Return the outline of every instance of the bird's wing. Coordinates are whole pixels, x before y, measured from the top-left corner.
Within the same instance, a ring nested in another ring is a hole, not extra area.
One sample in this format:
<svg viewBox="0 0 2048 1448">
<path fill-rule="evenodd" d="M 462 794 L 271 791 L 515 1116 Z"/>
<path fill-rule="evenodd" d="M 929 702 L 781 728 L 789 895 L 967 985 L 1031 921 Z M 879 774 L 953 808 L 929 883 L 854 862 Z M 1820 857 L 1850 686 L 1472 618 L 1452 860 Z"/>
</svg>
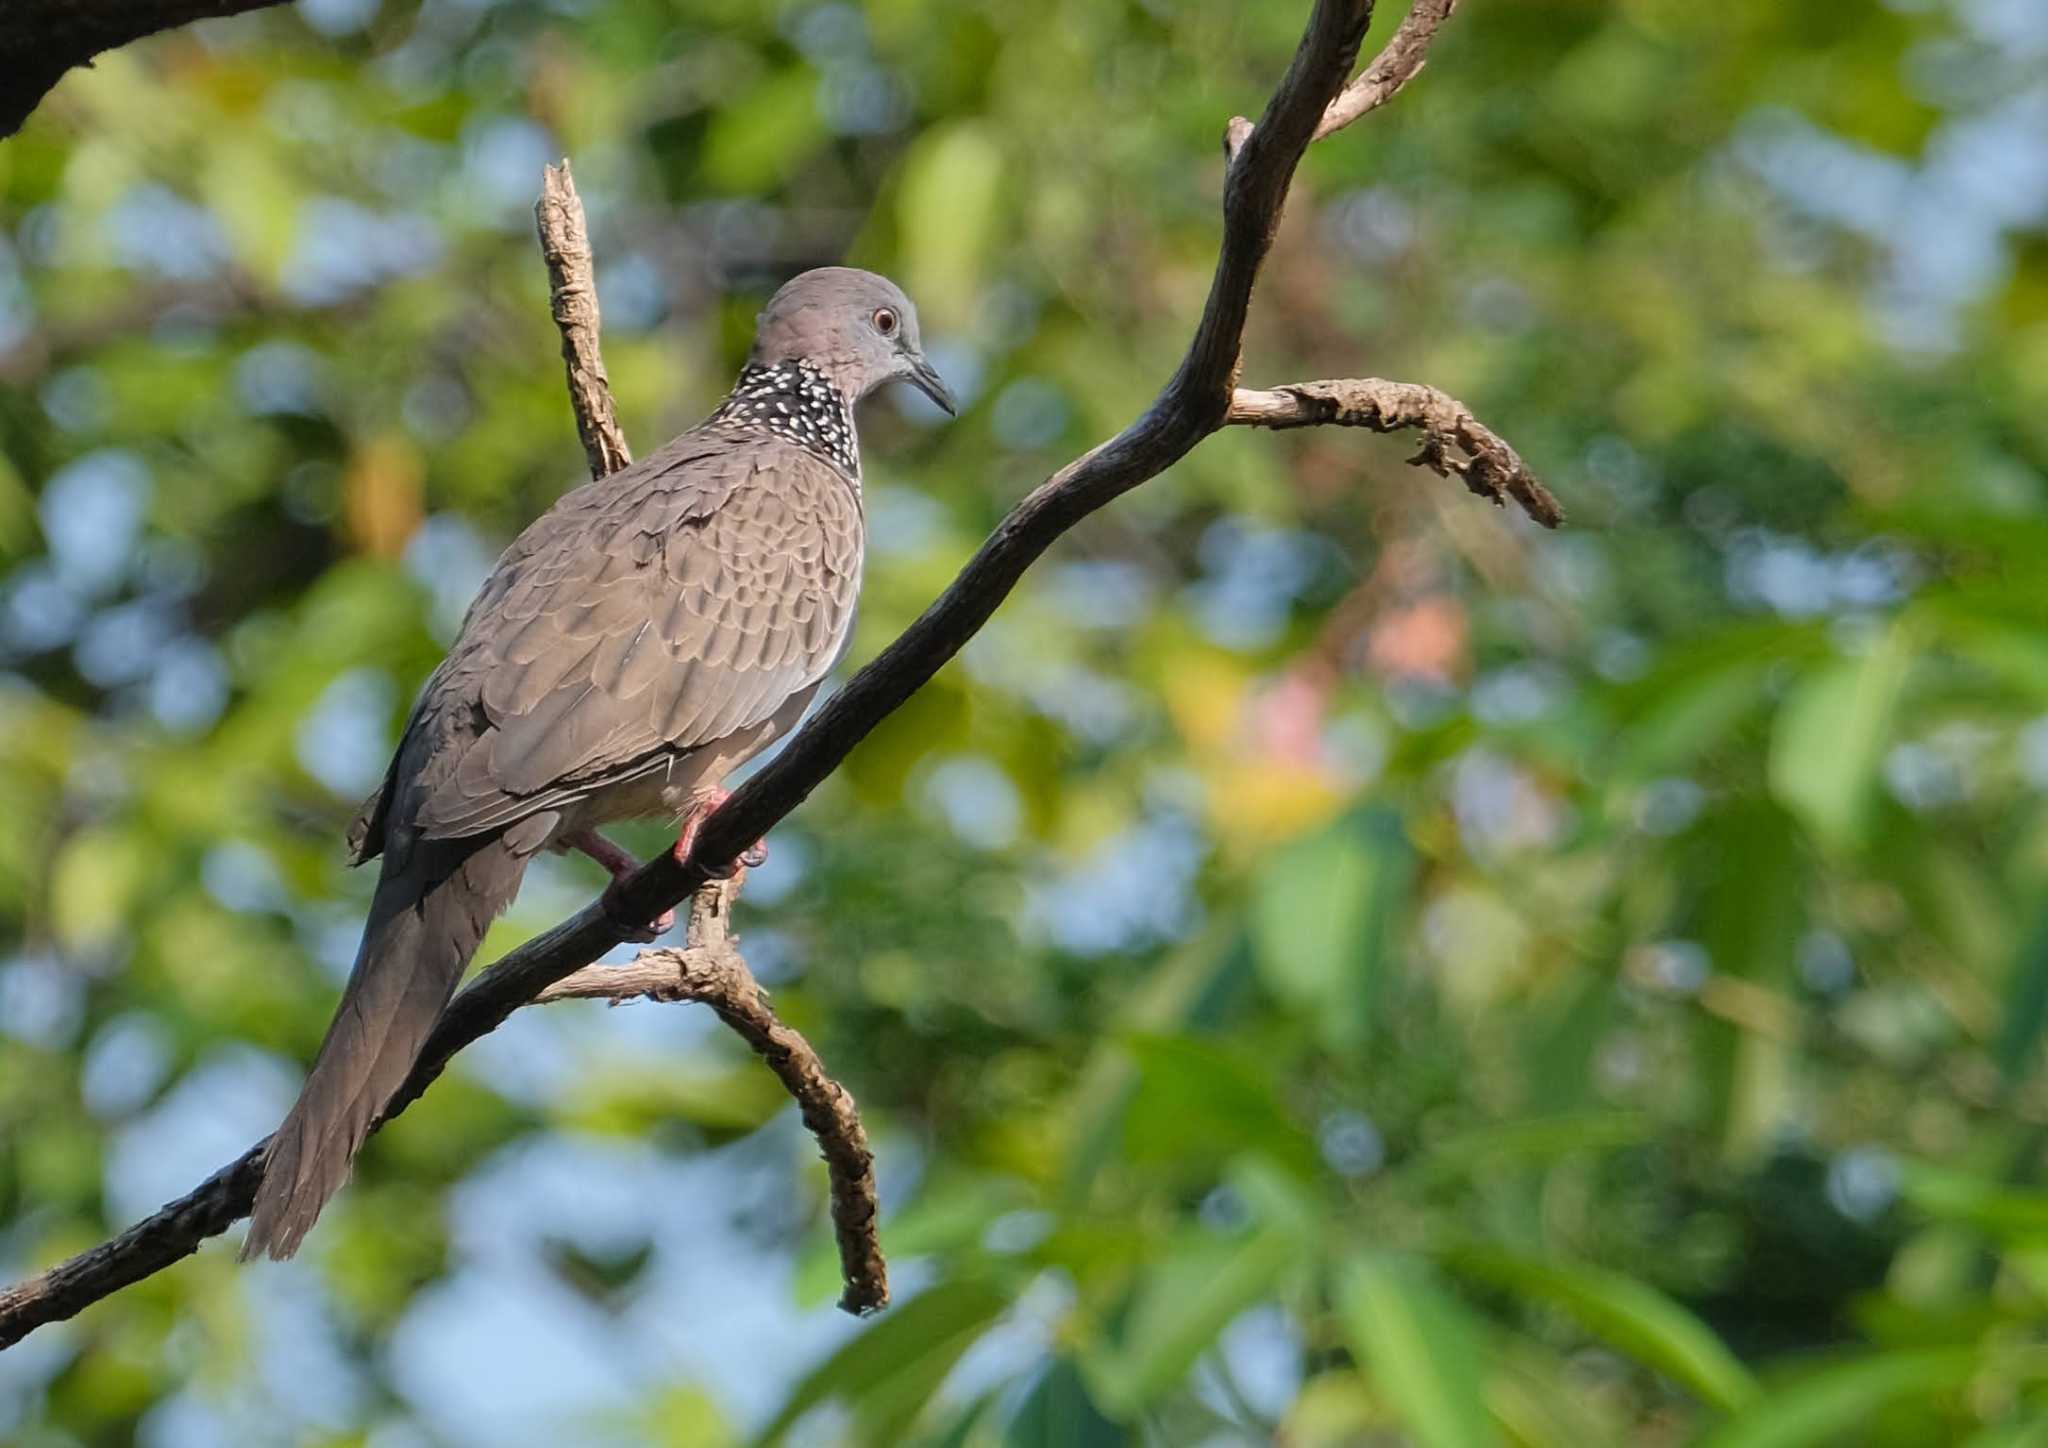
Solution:
<svg viewBox="0 0 2048 1448">
<path fill-rule="evenodd" d="M 575 491 L 520 537 L 488 580 L 414 722 L 440 736 L 417 772 L 413 824 L 427 838 L 455 838 L 497 829 L 534 812 L 563 805 L 768 719 L 791 695 L 824 677 L 850 629 L 859 580 L 862 519 L 853 484 L 812 454 L 781 442 L 700 432 L 686 435 L 644 462 Z"/>
</svg>

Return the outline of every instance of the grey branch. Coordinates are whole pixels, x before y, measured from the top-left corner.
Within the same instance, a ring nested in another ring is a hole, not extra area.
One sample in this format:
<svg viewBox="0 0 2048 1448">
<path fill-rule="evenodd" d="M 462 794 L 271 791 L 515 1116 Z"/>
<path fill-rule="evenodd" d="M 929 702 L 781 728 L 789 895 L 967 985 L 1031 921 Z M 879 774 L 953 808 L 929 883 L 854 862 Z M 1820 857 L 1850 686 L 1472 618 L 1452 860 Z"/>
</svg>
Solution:
<svg viewBox="0 0 2048 1448">
<path fill-rule="evenodd" d="M 808 719 L 786 746 L 704 822 L 688 866 L 665 851 L 620 886 L 612 912 L 595 903 L 509 954 L 456 995 L 387 1115 L 397 1114 L 433 1081 L 455 1053 L 620 942 L 614 919 L 651 919 L 677 906 L 796 808 L 875 727 L 928 681 L 980 630 L 1035 560 L 1087 515 L 1155 476 L 1234 419 L 1235 381 L 1250 296 L 1300 159 L 1351 73 L 1373 10 L 1372 0 L 1316 0 L 1303 40 L 1255 129 L 1248 126 L 1224 180 L 1222 242 L 1204 310 L 1182 363 L 1141 417 L 1039 485 L 1017 505 L 925 613 Z M 20 1303 L 23 1287 L 0 1296 L 0 1346 L 173 1262 L 246 1210 L 255 1182 L 246 1157 L 114 1241 L 52 1271 L 71 1285 L 59 1309 Z"/>
<path fill-rule="evenodd" d="M 559 165 L 543 167 L 542 193 L 534 208 L 538 233 L 551 284 L 551 311 L 560 332 L 567 384 L 592 477 L 599 478 L 631 464 L 631 452 L 620 426 L 599 345 L 600 319 L 592 252 L 582 205 L 574 185 L 569 162 L 566 158 Z"/>
<path fill-rule="evenodd" d="M 1441 391 L 1424 385 L 1367 378 L 1298 383 L 1270 390 L 1235 390 L 1226 419 L 1227 424 L 1283 429 L 1322 425 L 1365 427 L 1381 433 L 1418 428 L 1423 434 L 1422 449 L 1411 461 L 1445 476 L 1460 476 L 1472 492 L 1503 507 L 1511 497 L 1533 520 L 1551 529 L 1563 522 L 1563 509 L 1507 442 L 1478 422 L 1463 403 Z"/>
</svg>

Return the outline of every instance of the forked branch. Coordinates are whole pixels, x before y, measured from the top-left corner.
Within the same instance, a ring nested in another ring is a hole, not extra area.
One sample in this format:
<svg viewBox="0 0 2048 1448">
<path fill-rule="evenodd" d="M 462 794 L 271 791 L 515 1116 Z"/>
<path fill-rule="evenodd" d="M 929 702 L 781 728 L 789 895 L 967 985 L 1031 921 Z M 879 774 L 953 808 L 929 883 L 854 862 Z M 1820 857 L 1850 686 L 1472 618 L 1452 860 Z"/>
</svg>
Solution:
<svg viewBox="0 0 2048 1448">
<path fill-rule="evenodd" d="M 611 912 L 594 903 L 481 974 L 451 1002 L 413 1074 L 388 1110 L 394 1115 L 431 1083 L 453 1055 L 526 1004 L 581 991 L 585 967 L 620 941 L 614 919 L 652 919 L 682 902 L 799 805 L 870 731 L 934 676 L 987 621 L 1032 563 L 1087 514 L 1154 477 L 1224 425 L 1353 425 L 1423 430 L 1422 462 L 1497 500 L 1512 498 L 1541 523 L 1555 525 L 1558 508 L 1504 442 L 1477 424 L 1462 405 L 1431 389 L 1368 379 L 1250 392 L 1234 388 L 1252 287 L 1269 248 L 1298 163 L 1310 143 L 1380 103 L 1420 69 L 1427 43 L 1451 8 L 1447 0 L 1419 0 L 1387 51 L 1346 88 L 1372 13 L 1372 0 L 1316 0 L 1303 40 L 1256 127 L 1239 120 L 1230 127 L 1220 252 L 1202 317 L 1178 370 L 1140 418 L 1048 479 L 1017 505 L 927 612 L 815 713 L 786 746 L 704 822 L 688 866 L 663 853 L 620 886 Z M 0 1296 L 0 1346 L 175 1261 L 247 1210 L 257 1180 L 254 1151 L 121 1237 Z"/>
</svg>

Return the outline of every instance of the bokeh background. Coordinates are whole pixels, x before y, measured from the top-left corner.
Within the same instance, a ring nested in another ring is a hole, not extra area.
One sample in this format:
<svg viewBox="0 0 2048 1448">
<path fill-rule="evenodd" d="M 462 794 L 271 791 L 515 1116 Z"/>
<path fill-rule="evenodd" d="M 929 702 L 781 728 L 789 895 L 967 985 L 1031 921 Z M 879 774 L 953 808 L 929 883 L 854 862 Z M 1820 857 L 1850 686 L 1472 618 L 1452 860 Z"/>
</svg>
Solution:
<svg viewBox="0 0 2048 1448">
<path fill-rule="evenodd" d="M 2048 11 L 2035 0 L 1469 0 L 1408 94 L 1311 154 L 1256 301 L 1247 382 L 1377 373 L 1447 387 L 1518 446 L 1572 509 L 1553 536 L 1402 463 L 1407 441 L 1333 432 L 1224 436 L 1067 538 L 981 636 L 777 833 L 742 907 L 749 956 L 863 1104 L 878 1146 L 899 1305 L 866 1325 L 841 1317 L 816 1153 L 768 1075 L 698 1008 L 561 1006 L 520 1014 L 375 1142 L 300 1261 L 237 1267 L 231 1239 L 0 1356 L 0 1438 L 23 1445 L 897 1445 L 2043 1444 L 2048 1398 L 2048 256 Z M 1180 355 L 1214 256 L 1223 121 L 1264 102 L 1307 7 L 1203 0 L 308 0 L 139 44 L 69 78 L 0 154 L 0 1256 L 10 1277 L 92 1243 L 192 1185 L 276 1123 L 326 1023 L 372 882 L 342 867 L 340 832 L 490 559 L 582 471 L 530 223 L 541 163 L 571 154 L 592 217 L 612 379 L 641 452 L 704 415 L 741 359 L 759 301 L 797 268 L 852 260 L 906 283 L 964 416 L 885 396 L 864 415 L 872 546 L 856 662 L 911 620 L 1023 490 L 1134 415 Z M 594 867 L 541 864 L 485 951 L 497 955 L 594 894 Z"/>
</svg>

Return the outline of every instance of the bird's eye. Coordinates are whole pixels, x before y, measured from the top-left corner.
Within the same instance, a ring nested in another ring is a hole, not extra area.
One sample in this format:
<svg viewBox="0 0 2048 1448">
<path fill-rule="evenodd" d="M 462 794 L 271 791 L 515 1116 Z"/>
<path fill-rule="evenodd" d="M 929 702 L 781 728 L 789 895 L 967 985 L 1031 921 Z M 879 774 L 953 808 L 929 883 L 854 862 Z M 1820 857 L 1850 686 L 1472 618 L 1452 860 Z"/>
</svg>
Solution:
<svg viewBox="0 0 2048 1448">
<path fill-rule="evenodd" d="M 897 331 L 899 320 L 895 310 L 886 307 L 875 310 L 872 318 L 873 324 L 880 333 L 885 336 L 893 335 Z"/>
</svg>

